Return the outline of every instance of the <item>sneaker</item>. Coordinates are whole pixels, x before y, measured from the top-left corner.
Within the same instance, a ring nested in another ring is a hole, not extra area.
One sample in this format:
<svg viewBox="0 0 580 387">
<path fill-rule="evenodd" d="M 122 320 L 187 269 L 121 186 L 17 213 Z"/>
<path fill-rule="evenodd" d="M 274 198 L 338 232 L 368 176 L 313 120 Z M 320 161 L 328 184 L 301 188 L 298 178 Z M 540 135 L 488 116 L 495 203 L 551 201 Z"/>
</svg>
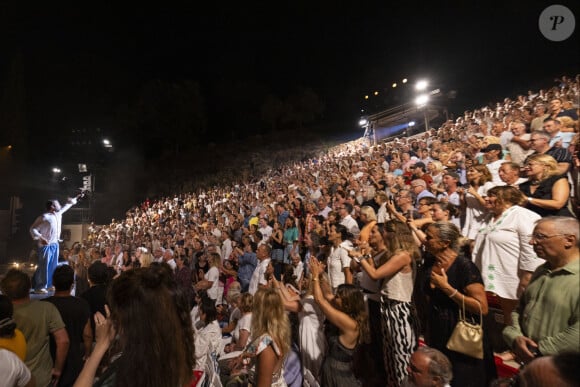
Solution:
<svg viewBox="0 0 580 387">
<path fill-rule="evenodd" d="M 47 289 L 41 288 L 43 289 L 36 289 L 34 292 L 34 294 L 46 294 L 48 293 Z"/>
</svg>

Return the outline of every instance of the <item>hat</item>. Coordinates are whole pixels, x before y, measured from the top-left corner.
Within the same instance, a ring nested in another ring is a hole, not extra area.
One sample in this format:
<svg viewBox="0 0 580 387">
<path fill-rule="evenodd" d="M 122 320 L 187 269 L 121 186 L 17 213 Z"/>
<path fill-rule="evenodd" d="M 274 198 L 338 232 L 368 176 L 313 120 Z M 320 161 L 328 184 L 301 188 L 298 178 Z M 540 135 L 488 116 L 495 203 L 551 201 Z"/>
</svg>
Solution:
<svg viewBox="0 0 580 387">
<path fill-rule="evenodd" d="M 490 144 L 485 148 L 481 150 L 481 151 L 485 153 L 490 151 L 495 150 L 502 151 L 502 146 L 499 144 Z"/>
</svg>

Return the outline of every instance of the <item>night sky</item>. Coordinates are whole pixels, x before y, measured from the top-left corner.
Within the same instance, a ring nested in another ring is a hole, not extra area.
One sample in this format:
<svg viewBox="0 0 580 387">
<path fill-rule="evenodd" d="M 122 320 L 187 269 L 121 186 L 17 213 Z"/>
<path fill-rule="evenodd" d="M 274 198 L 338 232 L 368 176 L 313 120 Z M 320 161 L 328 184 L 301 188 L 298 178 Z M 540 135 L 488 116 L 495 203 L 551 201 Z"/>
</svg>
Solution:
<svg viewBox="0 0 580 387">
<path fill-rule="evenodd" d="M 580 13 L 577 1 L 558 1 L 576 14 L 576 32 L 564 42 L 553 42 L 544 38 L 538 28 L 538 16 L 551 2 L 546 1 L 490 2 L 424 2 L 312 1 L 261 3 L 249 2 L 165 2 L 146 5 L 107 4 L 79 2 L 47 2 L 31 5 L 27 1 L 0 5 L 0 125 L 5 125 L 7 110 L 24 130 L 30 147 L 28 164 L 52 162 L 51 156 L 68 157 L 70 151 L 58 145 L 67 141 L 73 128 L 98 128 L 117 141 L 118 148 L 146 138 L 140 146 L 167 147 L 138 120 L 149 111 L 137 109 L 145 85 L 154 85 L 149 91 L 149 97 L 157 93 L 156 85 L 190 84 L 202 103 L 205 126 L 199 142 L 241 141 L 244 136 L 263 132 L 268 128 L 260 119 L 260 108 L 267 96 L 274 96 L 283 101 L 302 90 L 311 90 L 325 107 L 310 125 L 313 131 L 320 127 L 355 130 L 363 107 L 369 112 L 407 102 L 412 98 L 411 86 L 417 79 L 428 78 L 434 87 L 456 92 L 456 99 L 443 101 L 455 117 L 470 109 L 553 84 L 553 77 L 576 74 L 580 68 L 578 32 Z M 365 104 L 364 95 L 379 91 L 379 97 Z M 0 145 L 6 145 L 7 135 L 0 133 Z M 124 129 L 132 125 L 141 136 Z M 410 79 L 405 89 L 401 83 L 403 78 Z M 396 90 L 390 87 L 394 81 L 400 85 Z"/>
<path fill-rule="evenodd" d="M 0 44 L 3 49 L 0 64 L 0 84 L 6 82 L 8 64 L 16 54 L 21 54 L 27 96 L 45 117 L 42 124 L 65 125 L 71 121 L 101 114 L 98 109 L 111 108 L 131 97 L 142 83 L 152 79 L 171 81 L 187 79 L 201 82 L 210 110 L 220 103 L 220 97 L 209 91 L 220 82 L 252 82 L 283 98 L 298 86 L 311 87 L 326 103 L 325 117 L 330 120 L 351 118 L 355 122 L 364 95 L 375 90 L 381 91 L 405 77 L 413 81 L 424 76 L 447 89 L 458 90 L 459 105 L 479 103 L 533 86 L 537 82 L 578 69 L 578 33 L 561 43 L 547 41 L 538 31 L 538 15 L 550 2 L 543 1 L 511 2 L 332 2 L 299 2 L 281 2 L 267 6 L 243 2 L 198 5 L 166 2 L 150 6 L 60 4 L 3 6 L 0 16 Z M 576 1 L 558 2 L 566 5 L 578 16 Z M 38 123 L 32 118 L 30 131 L 38 130 Z M 70 103 L 86 105 L 75 107 L 76 112 L 70 112 Z"/>
</svg>

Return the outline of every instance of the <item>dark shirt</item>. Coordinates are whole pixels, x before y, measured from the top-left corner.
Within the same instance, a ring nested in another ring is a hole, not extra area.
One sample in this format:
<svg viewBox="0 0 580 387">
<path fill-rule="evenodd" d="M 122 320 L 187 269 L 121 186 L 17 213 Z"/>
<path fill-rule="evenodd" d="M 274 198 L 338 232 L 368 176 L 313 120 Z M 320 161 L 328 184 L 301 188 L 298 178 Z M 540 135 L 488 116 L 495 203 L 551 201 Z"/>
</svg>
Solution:
<svg viewBox="0 0 580 387">
<path fill-rule="evenodd" d="M 60 313 L 70 340 L 69 350 L 67 354 L 66 361 L 58 386 L 72 386 L 83 368 L 84 347 L 83 336 L 84 329 L 87 321 L 92 320 L 90 307 L 86 300 L 76 297 L 71 296 L 65 297 L 58 297 L 52 296 L 41 301 L 53 303 Z M 56 351 L 56 346 L 52 334 L 50 344 L 51 354 L 54 360 Z"/>
<path fill-rule="evenodd" d="M 106 313 L 105 310 L 106 298 L 107 286 L 104 284 L 100 284 L 91 287 L 80 296 L 83 299 L 87 301 L 90 307 L 91 315 L 92 317 L 97 312 L 101 312 L 105 317 Z M 93 318 L 91 318 L 90 321 L 93 334 L 93 342 L 95 337 L 95 323 Z"/>
</svg>

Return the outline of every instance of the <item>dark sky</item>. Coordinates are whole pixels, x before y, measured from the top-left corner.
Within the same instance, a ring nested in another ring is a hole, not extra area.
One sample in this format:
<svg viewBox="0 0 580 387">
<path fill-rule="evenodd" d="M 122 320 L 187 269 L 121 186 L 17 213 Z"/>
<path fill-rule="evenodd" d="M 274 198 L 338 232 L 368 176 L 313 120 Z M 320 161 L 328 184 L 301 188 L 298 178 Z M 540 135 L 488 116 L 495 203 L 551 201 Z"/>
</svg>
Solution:
<svg viewBox="0 0 580 387">
<path fill-rule="evenodd" d="M 48 159 L 60 150 L 54 135 L 83 127 L 118 128 L 122 124 L 113 120 L 138 96 L 141 87 L 149 81 L 180 82 L 187 80 L 199 82 L 209 115 L 208 132 L 219 133 L 224 122 L 222 104 L 244 101 L 242 114 L 232 118 L 238 120 L 245 115 L 259 117 L 259 101 L 254 105 L 245 100 L 244 90 L 252 89 L 284 99 L 300 87 L 309 87 L 321 97 L 326 107 L 323 124 L 356 130 L 364 95 L 380 90 L 380 98 L 372 102 L 379 108 L 409 101 L 413 95 L 409 87 L 419 78 L 428 78 L 434 87 L 457 91 L 457 99 L 446 102 L 451 113 L 456 115 L 491 101 L 553 84 L 553 77 L 580 72 L 578 34 L 580 15 L 577 1 L 557 1 L 572 10 L 576 17 L 576 32 L 564 42 L 553 42 L 544 38 L 538 28 L 539 14 L 552 2 L 544 1 L 449 1 L 445 2 L 389 1 L 310 1 L 260 2 L 249 1 L 155 2 L 151 5 L 72 1 L 35 2 L 17 1 L 0 3 L 0 97 L 5 105 L 11 98 L 15 79 L 20 80 L 25 103 L 20 117 L 31 139 L 45 148 L 37 154 Z M 390 84 L 409 78 L 408 87 L 392 90 Z M 27 172 L 22 174 L 26 183 L 42 185 Z M 36 170 L 29 173 L 45 173 L 46 165 L 40 165 Z M 67 151 L 61 151 L 60 158 L 70 156 Z M 142 154 L 134 157 L 141 162 Z"/>
<path fill-rule="evenodd" d="M 236 80 L 252 80 L 266 85 L 269 91 L 283 95 L 296 85 L 310 86 L 327 101 L 328 114 L 345 116 L 356 114 L 360 99 L 365 93 L 386 88 L 393 82 L 406 77 L 412 80 L 425 76 L 447 89 L 459 90 L 458 96 L 470 102 L 503 95 L 513 89 L 578 68 L 578 33 L 562 43 L 549 42 L 538 30 L 538 15 L 550 2 L 543 1 L 511 2 L 358 2 L 294 1 L 260 5 L 249 2 L 207 2 L 203 6 L 184 2 L 165 2 L 151 6 L 80 4 L 6 5 L 0 11 L 0 41 L 2 52 L 0 82 L 5 82 L 7 64 L 15 53 L 22 53 L 25 64 L 29 96 L 58 94 L 57 85 L 66 88 L 67 83 L 91 86 L 91 80 L 102 78 L 123 79 L 123 87 L 117 90 L 119 95 L 130 94 L 134 86 L 146 80 L 158 78 L 168 80 L 192 79 L 208 85 L 221 79 Z M 560 1 L 566 5 L 579 17 L 577 2 Z"/>
</svg>

